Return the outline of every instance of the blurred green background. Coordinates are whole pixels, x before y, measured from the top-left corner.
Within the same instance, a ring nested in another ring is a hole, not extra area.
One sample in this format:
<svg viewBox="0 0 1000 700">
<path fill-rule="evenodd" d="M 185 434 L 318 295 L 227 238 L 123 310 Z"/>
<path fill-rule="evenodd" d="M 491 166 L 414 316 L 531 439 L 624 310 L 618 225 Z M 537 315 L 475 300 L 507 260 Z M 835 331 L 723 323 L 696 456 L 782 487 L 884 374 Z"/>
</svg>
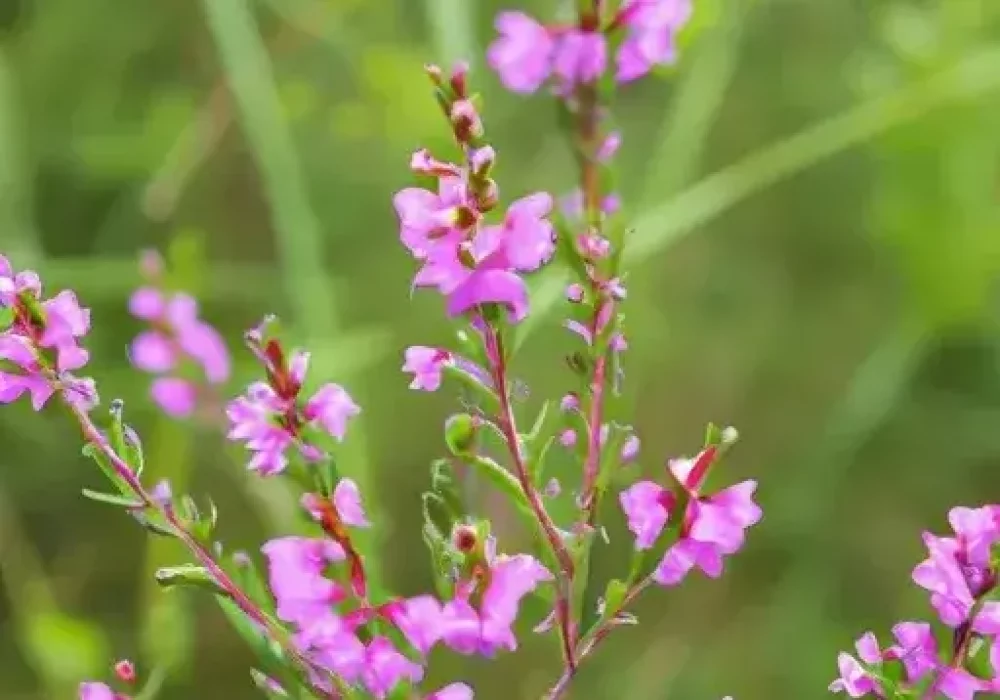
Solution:
<svg viewBox="0 0 1000 700">
<path fill-rule="evenodd" d="M 614 111 L 624 134 L 621 188 L 632 223 L 627 402 L 643 440 L 642 472 L 656 475 L 665 456 L 692 453 L 708 420 L 738 426 L 744 439 L 727 464 L 732 478 L 758 478 L 765 519 L 719 582 L 692 576 L 682 588 L 648 595 L 639 607 L 641 626 L 616 634 L 579 678 L 575 698 L 821 698 L 835 671 L 835 655 L 866 628 L 885 632 L 897 619 L 928 616 L 926 597 L 908 581 L 924 529 L 943 530 L 948 507 L 998 499 L 1000 480 L 1000 333 L 996 289 L 1000 258 L 1000 5 L 996 0 L 696 0 L 698 15 L 678 70 L 624 89 Z M 556 0 L 172 0 L 4 0 L 0 5 L 0 247 L 19 267 L 38 267 L 50 287 L 73 287 L 94 311 L 91 368 L 106 400 L 121 395 L 146 442 L 153 475 L 219 501 L 226 544 L 255 551 L 268 534 L 295 530 L 294 503 L 278 484 L 246 478 L 241 451 L 225 446 L 211 425 L 191 430 L 159 418 L 146 397 L 148 379 L 129 369 L 124 348 L 139 327 L 125 312 L 141 248 L 172 249 L 210 319 L 224 328 L 237 360 L 231 395 L 255 373 L 239 334 L 268 310 L 283 316 L 296 340 L 312 347 L 317 374 L 345 384 L 365 410 L 343 451 L 347 470 L 361 481 L 379 518 L 383 577 L 405 594 L 429 588 L 431 579 L 416 525 L 429 462 L 443 451 L 439 429 L 455 397 L 412 393 L 399 369 L 405 345 L 445 343 L 450 329 L 433 294 L 408 295 L 413 265 L 397 241 L 391 194 L 409 182 L 408 154 L 423 145 L 448 154 L 447 133 L 422 75 L 422 63 L 471 56 L 506 201 L 539 188 L 561 193 L 573 187 L 572 161 L 547 98 L 504 94 L 482 60 L 496 10 L 516 6 L 551 18 Z M 78 678 L 107 676 L 113 658 L 133 657 L 147 676 L 158 665 L 171 669 L 161 698 L 252 698 L 248 653 L 208 599 L 153 590 L 152 568 L 184 560 L 170 542 L 153 544 L 121 512 L 80 498 L 80 488 L 102 486 L 97 470 L 81 456 L 73 426 L 54 410 L 37 417 L 22 403 L 0 413 L 0 696 L 6 700 L 73 697 Z M 433 678 L 471 680 L 483 700 L 538 696 L 556 677 L 554 647 L 531 637 L 526 624 L 521 652 L 492 663 L 436 655 Z M 571 386 L 561 359 L 573 341 L 559 327 L 558 274 L 539 279 L 534 306 L 547 312 L 529 338 L 516 370 L 530 385 L 532 405 Z M 629 542 L 617 520 L 595 566 L 609 577 L 622 568 Z M 498 515 L 510 551 L 525 545 L 484 486 L 473 493 L 479 508 Z"/>
</svg>

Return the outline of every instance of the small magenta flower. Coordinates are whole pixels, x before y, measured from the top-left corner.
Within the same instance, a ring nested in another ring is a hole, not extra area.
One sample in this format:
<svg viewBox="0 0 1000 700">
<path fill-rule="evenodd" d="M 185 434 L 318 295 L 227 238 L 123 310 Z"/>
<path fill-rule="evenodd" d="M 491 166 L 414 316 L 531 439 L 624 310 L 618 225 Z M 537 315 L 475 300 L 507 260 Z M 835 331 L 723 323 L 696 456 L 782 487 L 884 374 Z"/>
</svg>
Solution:
<svg viewBox="0 0 1000 700">
<path fill-rule="evenodd" d="M 847 653 L 841 653 L 838 657 L 838 665 L 840 676 L 829 685 L 830 692 L 837 693 L 846 692 L 851 698 L 861 698 L 873 693 L 881 693 L 881 688 L 878 682 L 855 657 Z M 882 657 L 877 640 L 872 632 L 866 632 L 855 644 L 858 656 L 865 664 L 873 665 L 881 663 Z"/>
<path fill-rule="evenodd" d="M 79 685 L 78 694 L 79 700 L 125 700 L 125 697 L 115 693 L 110 687 L 103 683 L 95 682 L 84 682 Z"/>
<path fill-rule="evenodd" d="M 526 94 L 535 92 L 548 78 L 552 69 L 552 60 L 555 47 L 552 35 L 548 29 L 529 16 L 519 12 L 502 12 L 497 17 L 494 24 L 500 36 L 488 47 L 487 56 L 489 64 L 497 73 L 504 86 L 511 91 Z"/>
<path fill-rule="evenodd" d="M 405 359 L 402 371 L 414 374 L 414 376 L 409 388 L 431 392 L 436 391 L 442 383 L 442 372 L 444 367 L 452 363 L 452 355 L 447 350 L 423 346 L 410 346 L 405 352 Z"/>
<path fill-rule="evenodd" d="M 412 598 L 389 603 L 384 606 L 383 612 L 419 653 L 426 656 L 441 639 L 443 620 L 441 603 L 431 595 L 422 595 Z"/>
<path fill-rule="evenodd" d="M 330 564 L 344 561 L 345 553 L 339 545 L 329 540 L 289 536 L 270 540 L 261 549 L 268 561 L 269 586 L 277 604 L 277 616 L 284 621 L 305 624 L 331 614 L 331 606 L 345 598 L 346 592 L 344 588 L 323 574 Z"/>
<path fill-rule="evenodd" d="M 672 516 L 680 522 L 679 540 L 669 548 L 654 573 L 654 579 L 660 584 L 669 586 L 678 584 L 695 566 L 714 579 L 722 574 L 724 556 L 736 553 L 744 543 L 744 530 L 760 520 L 762 512 L 753 499 L 756 481 L 745 481 L 708 496 L 702 495 L 700 489 L 716 454 L 716 448 L 708 448 L 693 459 L 676 459 L 669 462 L 669 470 L 682 494 L 685 504 L 682 512 L 678 512 L 678 505 L 681 501 L 677 494 L 653 482 L 641 481 L 621 493 L 619 498 L 630 529 L 636 537 L 636 549 L 649 549 L 659 536 Z"/>
<path fill-rule="evenodd" d="M 142 332 L 134 339 L 130 349 L 130 358 L 134 367 L 158 376 L 152 383 L 150 391 L 153 400 L 169 415 L 180 418 L 190 416 L 197 406 L 199 388 L 196 383 L 174 374 L 186 363 L 196 366 L 209 384 L 218 385 L 228 380 L 230 372 L 230 358 L 224 340 L 214 328 L 199 318 L 197 300 L 183 292 L 167 296 L 157 288 L 147 286 L 136 289 L 129 301 L 129 308 L 133 316 L 150 323 L 152 328 Z"/>
<path fill-rule="evenodd" d="M 915 583 L 931 593 L 931 602 L 943 623 L 954 628 L 970 623 L 975 631 L 985 634 L 1000 634 L 1000 602 L 982 599 L 998 586 L 998 576 L 990 560 L 990 550 L 1000 539 L 1000 525 L 995 507 L 990 506 L 979 509 L 954 508 L 948 516 L 956 534 L 956 538 L 941 538 L 928 533 L 923 534 L 930 556 L 915 568 L 912 576 Z M 978 610 L 974 620 L 969 620 L 974 609 Z"/>
<path fill-rule="evenodd" d="M 338 441 L 342 441 L 346 435 L 347 425 L 350 419 L 358 415 L 361 409 L 352 399 L 344 388 L 336 384 L 329 383 L 322 386 L 306 404 L 303 410 L 303 415 L 307 421 L 316 421 L 327 433 Z"/>
<path fill-rule="evenodd" d="M 487 545 L 485 562 L 474 579 L 462 581 L 456 588 L 456 598 L 444 604 L 442 615 L 442 640 L 451 649 L 464 655 L 479 654 L 491 657 L 500 649 L 516 650 L 517 640 L 511 628 L 517 616 L 521 599 L 544 582 L 552 580 L 552 574 L 532 556 L 523 554 L 511 556 L 494 555 L 492 538 Z M 480 595 L 478 605 L 474 604 L 473 593 Z"/>
<path fill-rule="evenodd" d="M 676 35 L 688 22 L 692 13 L 692 0 L 631 0 L 619 13 L 619 22 L 627 27 L 627 35 L 618 52 L 616 78 L 618 82 L 629 82 L 644 76 L 656 66 L 670 64 L 676 60 Z"/>
<path fill-rule="evenodd" d="M 607 43 L 603 34 L 592 31 L 583 31 L 574 29 L 563 33 L 559 38 L 553 61 L 553 70 L 559 81 L 560 92 L 567 94 L 578 85 L 591 83 L 597 80 L 605 71 L 607 63 Z"/>
<path fill-rule="evenodd" d="M 424 671 L 422 666 L 410 660 L 398 651 L 391 641 L 384 637 L 376 637 L 367 645 L 365 663 L 362 672 L 362 677 L 365 687 L 379 700 L 385 698 L 401 681 L 418 682 L 422 679 Z"/>
<path fill-rule="evenodd" d="M 472 688 L 463 683 L 452 683 L 426 696 L 424 700 L 473 700 L 474 695 Z"/>
</svg>

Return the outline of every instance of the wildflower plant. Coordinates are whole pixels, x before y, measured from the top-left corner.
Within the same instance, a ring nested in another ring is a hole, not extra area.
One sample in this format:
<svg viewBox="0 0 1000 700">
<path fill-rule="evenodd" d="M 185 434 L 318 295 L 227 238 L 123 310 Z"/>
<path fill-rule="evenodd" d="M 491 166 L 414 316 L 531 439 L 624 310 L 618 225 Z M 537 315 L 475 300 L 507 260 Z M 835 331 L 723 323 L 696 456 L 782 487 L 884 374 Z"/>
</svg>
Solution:
<svg viewBox="0 0 1000 700">
<path fill-rule="evenodd" d="M 721 466 L 737 438 L 735 429 L 709 426 L 703 443 L 691 456 L 670 458 L 651 480 L 639 480 L 633 468 L 642 445 L 633 427 L 612 420 L 624 379 L 626 276 L 619 264 L 629 237 L 617 216 L 622 200 L 613 187 L 613 160 L 623 137 L 611 126 L 610 107 L 615 91 L 678 59 L 678 37 L 692 13 L 690 0 L 578 0 L 571 21 L 550 23 L 513 10 L 500 13 L 487 59 L 505 87 L 523 95 L 545 91 L 556 102 L 578 165 L 578 187 L 569 193 L 523 192 L 493 177 L 498 156 L 467 66 L 424 69 L 455 147 L 445 154 L 419 148 L 408 163 L 415 183 L 393 195 L 400 243 L 414 259 L 413 290 L 436 292 L 458 331 L 449 347 L 414 345 L 404 351 L 401 381 L 422 392 L 458 389 L 468 401 L 444 422 L 445 456 L 433 464 L 421 525 L 435 579 L 435 590 L 408 597 L 384 593 L 368 579 L 370 557 L 357 533 L 371 525 L 359 486 L 340 472 L 337 451 L 360 411 L 348 388 L 309 373 L 309 349 L 288 347 L 274 318 L 268 317 L 244 336 L 261 376 L 219 410 L 227 438 L 246 447 L 246 466 L 257 478 L 290 480 L 300 494 L 301 513 L 312 525 L 307 535 L 279 535 L 261 545 L 259 555 L 227 550 L 215 537 L 215 505 L 143 480 L 143 443 L 118 399 L 101 406 L 96 385 L 83 374 L 90 356 L 83 345 L 93 319 L 71 290 L 47 296 L 37 275 L 0 256 L 0 403 L 26 397 L 36 410 L 56 402 L 74 418 L 85 450 L 107 477 L 112 490 L 84 495 L 118 507 L 154 535 L 179 540 L 191 560 L 156 573 L 160 584 L 204 588 L 257 655 L 251 679 L 265 698 L 473 698 L 473 689 L 461 679 L 438 689 L 424 684 L 429 655 L 440 646 L 458 655 L 491 657 L 515 651 L 525 630 L 551 637 L 562 658 L 544 698 L 566 697 L 578 670 L 610 634 L 637 622 L 630 608 L 644 592 L 680 585 L 694 570 L 716 579 L 762 517 L 752 481 L 727 484 Z M 892 629 L 896 644 L 882 651 L 870 633 L 858 642 L 859 659 L 843 653 L 833 692 L 890 698 L 946 697 L 957 700 L 1000 691 L 1000 608 L 997 567 L 1000 506 L 952 511 L 953 537 L 925 536 L 930 555 L 914 572 L 914 582 L 927 590 L 948 639 L 937 639 L 930 623 L 904 622 Z M 212 398 L 229 376 L 229 353 L 220 335 L 198 316 L 196 300 L 165 285 L 161 262 L 146 258 L 146 283 L 129 300 L 132 314 L 146 324 L 129 349 L 135 369 L 155 375 L 150 392 L 158 407 L 175 419 L 213 408 Z M 532 313 L 529 281 L 553 262 L 571 270 L 561 321 L 577 346 L 566 359 L 566 392 L 529 415 L 516 375 L 519 328 Z M 479 513 L 472 512 L 457 488 L 457 469 L 476 471 L 505 498 L 533 535 L 529 551 L 512 551 Z M 588 567 L 595 543 L 606 536 L 601 515 L 619 509 L 633 538 L 631 564 L 616 579 L 596 581 Z M 114 685 L 88 681 L 78 688 L 81 700 L 120 700 L 132 696 L 143 677 L 126 661 L 116 664 Z M 577 467 L 572 483 L 558 483 L 547 471 L 552 448 L 572 453 Z M 557 520 L 550 503 L 560 491 L 573 496 L 572 516 Z M 539 619 L 521 620 L 529 597 L 549 611 Z"/>
</svg>

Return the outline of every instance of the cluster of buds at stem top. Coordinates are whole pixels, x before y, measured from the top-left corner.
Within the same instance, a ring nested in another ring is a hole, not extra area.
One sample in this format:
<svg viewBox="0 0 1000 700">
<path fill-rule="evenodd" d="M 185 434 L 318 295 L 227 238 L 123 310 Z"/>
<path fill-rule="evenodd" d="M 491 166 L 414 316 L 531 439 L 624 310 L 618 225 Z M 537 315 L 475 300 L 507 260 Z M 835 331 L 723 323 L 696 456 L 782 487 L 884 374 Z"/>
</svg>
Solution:
<svg viewBox="0 0 1000 700">
<path fill-rule="evenodd" d="M 468 94 L 466 67 L 460 66 L 447 81 L 437 67 L 428 68 L 438 101 L 448 118 L 461 153 L 460 163 L 438 160 L 425 149 L 417 151 L 411 159 L 411 169 L 417 174 L 437 181 L 434 190 L 417 187 L 404 188 L 394 196 L 394 205 L 400 222 L 400 240 L 421 266 L 413 281 L 414 287 L 434 287 L 446 298 L 449 316 L 480 315 L 490 306 L 505 309 L 511 322 L 519 322 L 528 314 L 528 295 L 523 275 L 537 270 L 552 257 L 555 250 L 554 231 L 547 218 L 552 208 L 552 197 L 544 192 L 529 195 L 513 202 L 499 224 L 486 224 L 483 217 L 498 206 L 499 190 L 490 175 L 497 155 L 486 141 L 475 98 Z"/>
</svg>

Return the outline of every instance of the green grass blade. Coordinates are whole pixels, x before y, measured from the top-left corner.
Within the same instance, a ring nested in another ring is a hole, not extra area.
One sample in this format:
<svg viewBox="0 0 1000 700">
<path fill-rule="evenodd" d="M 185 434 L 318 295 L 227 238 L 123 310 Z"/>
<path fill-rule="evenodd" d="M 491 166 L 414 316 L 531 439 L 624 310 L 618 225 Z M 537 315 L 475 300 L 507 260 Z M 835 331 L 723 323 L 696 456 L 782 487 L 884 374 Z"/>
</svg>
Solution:
<svg viewBox="0 0 1000 700">
<path fill-rule="evenodd" d="M 292 135 L 282 116 L 273 69 L 247 0 L 205 0 L 203 4 L 205 15 L 237 106 L 240 120 L 253 153 L 270 207 L 277 240 L 279 262 L 286 291 L 293 310 L 292 325 L 305 345 L 325 348 L 336 342 L 341 332 L 333 289 L 323 265 L 324 249 L 321 225 L 308 200 L 303 170 L 295 149 Z M 385 517 L 374 502 L 373 476 L 368 458 L 362 415 L 353 423 L 348 440 L 339 454 L 345 472 L 356 480 L 364 493 L 373 521 L 385 525 Z M 313 352 L 314 376 L 327 378 L 336 361 L 334 352 Z M 359 383 L 341 375 L 335 379 L 346 384 L 349 390 L 357 392 Z M 373 560 L 369 566 L 370 574 L 378 580 L 377 564 Z M 373 543 L 368 543 L 368 551 L 376 551 Z"/>
</svg>

